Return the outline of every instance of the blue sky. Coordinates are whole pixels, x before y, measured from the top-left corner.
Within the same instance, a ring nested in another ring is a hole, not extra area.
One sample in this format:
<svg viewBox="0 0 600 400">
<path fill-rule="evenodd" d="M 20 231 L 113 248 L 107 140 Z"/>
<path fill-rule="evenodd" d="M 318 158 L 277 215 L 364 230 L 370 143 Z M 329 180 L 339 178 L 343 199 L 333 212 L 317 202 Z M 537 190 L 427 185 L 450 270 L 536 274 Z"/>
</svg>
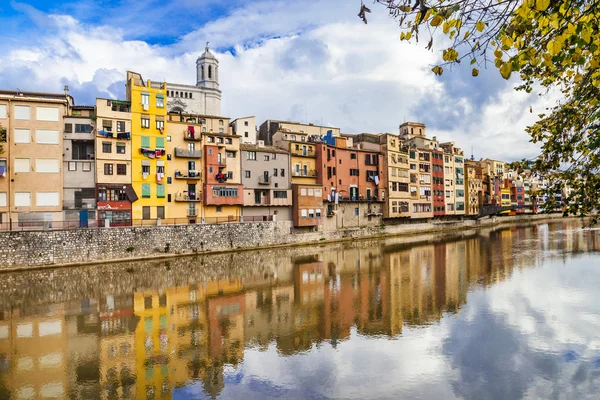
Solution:
<svg viewBox="0 0 600 400">
<path fill-rule="evenodd" d="M 439 52 L 426 51 L 423 44 L 400 43 L 396 23 L 375 5 L 367 26 L 356 17 L 360 0 L 306 0 L 299 2 L 284 0 L 102 0 L 96 1 L 20 0 L 0 3 L 0 22 L 4 28 L 0 38 L 0 88 L 59 92 L 66 83 L 78 104 L 93 104 L 95 97 L 124 97 L 125 71 L 134 70 L 151 79 L 188 84 L 195 84 L 195 62 L 208 40 L 220 61 L 220 82 L 223 93 L 223 114 L 232 118 L 255 114 L 259 124 L 266 119 L 289 119 L 340 126 L 345 133 L 374 132 L 397 132 L 399 123 L 415 119 L 427 124 L 429 135 L 445 141 L 454 141 L 470 155 L 472 146 L 476 157 L 492 157 L 510 160 L 537 155 L 537 148 L 529 142 L 524 129 L 546 105 L 549 100 L 512 91 L 515 82 L 503 81 L 496 70 L 484 70 L 476 80 L 471 77 L 469 68 L 456 68 L 440 77 L 434 77 L 429 68 L 441 58 Z M 530 105 L 536 112 L 528 114 Z"/>
</svg>

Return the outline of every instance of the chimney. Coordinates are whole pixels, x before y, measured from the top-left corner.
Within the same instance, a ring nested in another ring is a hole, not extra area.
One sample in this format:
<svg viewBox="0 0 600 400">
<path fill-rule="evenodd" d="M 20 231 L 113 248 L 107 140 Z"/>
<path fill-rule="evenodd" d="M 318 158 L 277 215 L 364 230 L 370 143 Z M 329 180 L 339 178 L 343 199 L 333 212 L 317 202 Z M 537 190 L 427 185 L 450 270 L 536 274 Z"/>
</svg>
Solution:
<svg viewBox="0 0 600 400">
<path fill-rule="evenodd" d="M 258 147 L 262 147 L 266 146 L 264 144 L 264 140 L 257 140 L 257 145 Z"/>
<path fill-rule="evenodd" d="M 64 91 L 65 95 L 67 95 L 68 97 L 69 93 L 69 89 L 68 85 L 65 85 L 64 87 Z"/>
</svg>

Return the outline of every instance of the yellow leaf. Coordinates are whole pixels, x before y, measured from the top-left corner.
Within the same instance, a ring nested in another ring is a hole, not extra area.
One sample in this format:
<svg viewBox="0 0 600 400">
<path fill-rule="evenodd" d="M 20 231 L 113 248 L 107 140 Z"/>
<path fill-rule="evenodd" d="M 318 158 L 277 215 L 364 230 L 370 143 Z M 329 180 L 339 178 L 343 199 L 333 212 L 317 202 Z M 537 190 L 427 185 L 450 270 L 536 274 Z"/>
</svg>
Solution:
<svg viewBox="0 0 600 400">
<path fill-rule="evenodd" d="M 435 74 L 439 76 L 442 75 L 443 71 L 443 68 L 439 66 L 437 66 L 433 68 L 432 71 Z"/>
<path fill-rule="evenodd" d="M 503 63 L 500 68 L 500 73 L 503 78 L 507 80 L 510 78 L 512 71 L 512 66 L 510 62 L 505 62 L 507 63 Z"/>
<path fill-rule="evenodd" d="M 430 25 L 436 27 L 440 25 L 443 21 L 443 19 L 441 16 L 437 15 L 430 21 Z"/>
<path fill-rule="evenodd" d="M 449 21 L 445 21 L 443 24 L 443 32 L 444 34 L 448 34 L 449 31 L 451 27 L 449 23 L 447 22 Z"/>
<path fill-rule="evenodd" d="M 478 21 L 476 24 L 476 29 L 480 32 L 482 32 L 483 31 L 485 27 L 485 23 L 482 21 Z"/>
<path fill-rule="evenodd" d="M 475 58 L 471 60 L 470 64 L 472 65 L 476 63 L 476 59 Z"/>
<path fill-rule="evenodd" d="M 550 4 L 550 0 L 536 0 L 536 3 L 535 3 L 537 11 L 544 11 L 548 8 Z"/>
<path fill-rule="evenodd" d="M 589 44 L 591 39 L 590 33 L 588 29 L 586 28 L 584 28 L 581 33 L 581 37 L 585 42 Z"/>
<path fill-rule="evenodd" d="M 503 54 L 501 50 L 500 49 L 496 49 L 494 52 L 494 54 L 497 58 L 501 58 Z"/>
<path fill-rule="evenodd" d="M 562 41 L 558 40 L 560 39 L 556 39 L 548 42 L 546 47 L 550 55 L 554 56 L 558 54 L 561 50 L 562 46 Z"/>
<path fill-rule="evenodd" d="M 412 32 L 407 32 L 405 36 L 405 40 L 410 40 L 410 39 L 412 36 Z"/>
<path fill-rule="evenodd" d="M 503 46 L 510 48 L 513 44 L 513 40 L 509 36 L 505 36 L 502 38 L 502 42 Z"/>
<path fill-rule="evenodd" d="M 464 36 L 463 40 L 466 40 L 470 35 L 471 34 L 470 31 L 467 31 Z"/>
<path fill-rule="evenodd" d="M 472 75 L 473 77 L 477 77 L 479 74 L 479 70 L 475 68 L 473 68 L 472 71 Z"/>
<path fill-rule="evenodd" d="M 403 32 L 401 32 L 400 36 L 400 40 L 405 40 L 405 33 Z"/>
</svg>

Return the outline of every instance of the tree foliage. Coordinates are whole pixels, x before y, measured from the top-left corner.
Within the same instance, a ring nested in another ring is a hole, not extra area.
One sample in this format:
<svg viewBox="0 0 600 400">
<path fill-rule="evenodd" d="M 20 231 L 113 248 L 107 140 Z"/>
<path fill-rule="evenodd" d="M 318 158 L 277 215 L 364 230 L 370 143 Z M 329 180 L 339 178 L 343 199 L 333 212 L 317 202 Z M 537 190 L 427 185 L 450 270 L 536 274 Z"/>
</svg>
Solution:
<svg viewBox="0 0 600 400">
<path fill-rule="evenodd" d="M 562 92 L 562 99 L 553 107 L 538 115 L 539 119 L 526 129 L 532 142 L 541 144 L 541 152 L 533 164 L 534 172 L 552 177 L 555 182 L 568 185 L 572 190 L 567 202 L 567 213 L 583 215 L 600 209 L 600 179 L 598 174 L 600 166 L 600 48 L 600 0 L 374 0 L 386 8 L 389 14 L 400 23 L 400 40 L 420 42 L 425 37 L 428 49 L 442 51 L 442 64 L 433 66 L 432 72 L 440 76 L 446 67 L 469 62 L 473 77 L 479 76 L 479 69 L 493 65 L 505 80 L 516 74 L 520 77 L 520 83 L 515 89 L 530 92 L 535 88 L 554 89 Z M 524 161 L 514 167 L 531 167 Z M 366 23 L 365 11 L 361 7 L 362 16 Z M 559 190 L 556 183 L 550 190 Z"/>
</svg>

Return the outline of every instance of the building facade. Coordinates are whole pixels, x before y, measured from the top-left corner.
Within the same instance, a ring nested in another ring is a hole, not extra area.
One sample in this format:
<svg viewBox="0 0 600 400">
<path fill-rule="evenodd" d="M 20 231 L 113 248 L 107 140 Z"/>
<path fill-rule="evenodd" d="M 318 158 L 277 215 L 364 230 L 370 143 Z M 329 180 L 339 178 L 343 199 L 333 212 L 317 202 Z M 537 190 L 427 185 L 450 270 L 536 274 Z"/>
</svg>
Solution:
<svg viewBox="0 0 600 400">
<path fill-rule="evenodd" d="M 257 135 L 258 133 L 256 125 L 256 116 L 251 116 L 249 117 L 237 118 L 230 123 L 233 135 L 240 136 L 241 143 L 246 144 L 257 144 Z"/>
<path fill-rule="evenodd" d="M 467 160 L 465 163 L 466 175 L 465 186 L 467 191 L 466 196 L 466 215 L 472 216 L 476 216 L 478 215 L 483 202 L 483 194 L 482 173 L 483 169 L 478 162 Z"/>
<path fill-rule="evenodd" d="M 242 211 L 244 221 L 267 220 L 292 220 L 292 196 L 290 170 L 290 154 L 279 148 L 264 146 L 260 140 L 257 145 L 242 144 L 240 148 L 241 152 L 241 164 L 242 182 L 244 194 L 244 205 Z"/>
<path fill-rule="evenodd" d="M 300 140 L 303 136 L 306 140 L 310 137 L 315 138 L 321 138 L 330 135 L 334 137 L 338 137 L 341 136 L 340 128 L 301 123 L 289 121 L 267 120 L 261 124 L 258 134 L 258 140 L 263 140 L 267 146 L 274 144 L 274 135 L 279 132 L 290 133 L 289 139 L 293 141 L 297 139 Z"/>
<path fill-rule="evenodd" d="M 65 94 L 54 94 L 14 91 L 0 91 L 0 119 L 3 154 L 0 154 L 0 216 L 2 224 L 16 224 L 20 227 L 39 227 L 51 225 L 53 220 L 57 223 L 63 219 L 62 205 L 63 201 L 63 170 L 62 166 L 64 117 L 68 115 L 73 104 L 73 100 L 65 86 Z"/>
<path fill-rule="evenodd" d="M 434 217 L 440 217 L 445 215 L 445 210 L 446 206 L 445 195 L 444 166 L 444 154 L 442 148 L 438 147 L 437 149 L 433 150 L 431 154 L 432 158 L 432 189 L 434 213 Z"/>
<path fill-rule="evenodd" d="M 380 136 L 381 151 L 383 156 L 383 166 L 384 176 L 387 183 L 387 190 L 385 196 L 384 218 L 410 218 L 410 197 L 409 186 L 410 182 L 409 167 L 409 153 L 408 146 L 396 135 L 387 133 Z"/>
<path fill-rule="evenodd" d="M 165 130 L 166 108 L 165 100 L 167 87 L 165 83 L 153 82 L 149 80 L 144 81 L 141 75 L 133 72 L 127 72 L 127 101 L 131 102 L 132 172 L 132 187 L 137 197 L 132 206 L 132 220 L 150 224 L 155 224 L 157 220 L 168 218 L 166 210 L 167 198 L 167 187 L 165 174 L 168 169 L 168 157 L 166 157 L 166 143 Z"/>
<path fill-rule="evenodd" d="M 132 201 L 136 200 L 132 187 L 132 167 L 131 102 L 98 98 L 96 102 L 95 155 L 96 160 L 95 175 L 98 217 L 99 226 L 126 226 L 132 223 Z"/>
<path fill-rule="evenodd" d="M 63 150 L 63 207 L 64 211 L 63 220 L 73 225 L 82 227 L 95 226 L 96 222 L 95 145 L 93 130 L 95 111 L 95 106 L 73 106 L 69 114 L 64 117 Z"/>
</svg>

